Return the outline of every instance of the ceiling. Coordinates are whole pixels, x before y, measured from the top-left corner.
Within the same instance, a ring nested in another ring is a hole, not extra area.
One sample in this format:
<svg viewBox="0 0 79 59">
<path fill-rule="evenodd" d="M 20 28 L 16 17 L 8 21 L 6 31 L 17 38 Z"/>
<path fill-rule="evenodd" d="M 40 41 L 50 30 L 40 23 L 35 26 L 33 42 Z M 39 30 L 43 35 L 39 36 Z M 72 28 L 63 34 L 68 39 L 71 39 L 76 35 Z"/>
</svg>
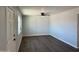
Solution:
<svg viewBox="0 0 79 59">
<path fill-rule="evenodd" d="M 53 14 L 57 14 L 57 13 L 65 11 L 71 9 L 79 7 L 77 6 L 23 6 L 19 7 L 19 8 L 23 15 L 40 15 L 41 12 L 43 12 L 50 15 L 52 13 Z"/>
</svg>

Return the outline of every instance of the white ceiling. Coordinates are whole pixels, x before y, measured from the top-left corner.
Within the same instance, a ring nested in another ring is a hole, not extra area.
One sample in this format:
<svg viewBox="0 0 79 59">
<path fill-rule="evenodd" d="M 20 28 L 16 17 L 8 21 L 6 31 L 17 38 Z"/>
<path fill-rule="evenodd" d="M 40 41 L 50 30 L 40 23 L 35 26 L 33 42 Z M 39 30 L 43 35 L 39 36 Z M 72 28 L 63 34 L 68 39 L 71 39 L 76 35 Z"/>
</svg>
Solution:
<svg viewBox="0 0 79 59">
<path fill-rule="evenodd" d="M 77 6 L 23 6 L 19 7 L 21 12 L 22 12 L 23 15 L 40 15 L 41 12 L 44 12 L 48 14 L 52 14 L 50 13 L 54 14 L 65 11 L 71 9 L 79 7 Z"/>
</svg>

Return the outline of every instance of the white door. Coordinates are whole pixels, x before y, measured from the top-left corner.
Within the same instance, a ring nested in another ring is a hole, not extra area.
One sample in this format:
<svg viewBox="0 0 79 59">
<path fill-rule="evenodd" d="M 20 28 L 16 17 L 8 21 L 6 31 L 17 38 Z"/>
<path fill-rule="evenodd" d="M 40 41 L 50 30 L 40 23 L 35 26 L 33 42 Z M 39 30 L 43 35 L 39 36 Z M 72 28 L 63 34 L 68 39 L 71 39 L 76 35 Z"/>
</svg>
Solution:
<svg viewBox="0 0 79 59">
<path fill-rule="evenodd" d="M 12 51 L 12 52 L 16 51 L 16 44 L 15 31 L 15 13 L 12 9 L 8 8 L 7 9 L 7 37 L 8 43 L 7 47 L 8 51 Z"/>
</svg>

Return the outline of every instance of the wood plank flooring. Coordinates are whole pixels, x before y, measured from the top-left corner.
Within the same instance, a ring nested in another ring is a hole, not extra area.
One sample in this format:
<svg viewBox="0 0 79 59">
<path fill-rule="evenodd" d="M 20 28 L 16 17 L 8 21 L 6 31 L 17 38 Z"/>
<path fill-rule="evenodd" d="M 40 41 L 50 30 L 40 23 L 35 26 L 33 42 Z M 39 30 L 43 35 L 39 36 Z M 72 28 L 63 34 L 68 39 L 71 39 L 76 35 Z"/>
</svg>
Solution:
<svg viewBox="0 0 79 59">
<path fill-rule="evenodd" d="M 60 41 L 60 40 L 57 39 L 51 36 L 47 35 L 48 36 L 35 36 L 27 37 L 23 37 L 19 50 L 19 52 L 78 52 L 79 50 L 79 49 L 76 49 L 65 43 Z"/>
</svg>

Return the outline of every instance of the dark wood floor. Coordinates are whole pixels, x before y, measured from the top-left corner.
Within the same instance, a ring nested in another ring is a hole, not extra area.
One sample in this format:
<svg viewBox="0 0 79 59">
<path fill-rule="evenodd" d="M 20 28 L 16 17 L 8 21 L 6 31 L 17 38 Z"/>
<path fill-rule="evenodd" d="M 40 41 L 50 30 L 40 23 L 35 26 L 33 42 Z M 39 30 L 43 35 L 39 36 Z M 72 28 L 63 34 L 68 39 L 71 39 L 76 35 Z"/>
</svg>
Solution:
<svg viewBox="0 0 79 59">
<path fill-rule="evenodd" d="M 55 38 L 51 36 L 35 36 L 31 37 L 23 37 L 19 50 L 19 52 L 78 52 L 79 50 L 74 48 L 67 44 L 63 42 L 62 42 Z"/>
</svg>

